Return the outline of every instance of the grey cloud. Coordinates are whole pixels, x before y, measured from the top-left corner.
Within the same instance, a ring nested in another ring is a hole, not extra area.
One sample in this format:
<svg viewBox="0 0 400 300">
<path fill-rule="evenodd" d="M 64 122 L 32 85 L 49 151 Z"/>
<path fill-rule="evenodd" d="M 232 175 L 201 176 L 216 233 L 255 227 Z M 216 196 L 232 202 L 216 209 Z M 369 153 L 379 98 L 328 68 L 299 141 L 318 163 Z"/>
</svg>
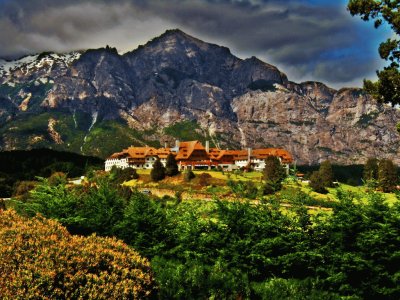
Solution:
<svg viewBox="0 0 400 300">
<path fill-rule="evenodd" d="M 285 72 L 284 66 L 293 71 L 296 80 L 315 75 L 315 80 L 326 81 L 334 85 L 339 82 L 350 81 L 363 75 L 372 73 L 377 56 L 371 55 L 377 52 L 368 40 L 375 34 L 374 29 L 368 30 L 355 21 L 344 8 L 339 5 L 334 6 L 312 5 L 305 0 L 290 0 L 286 1 L 270 0 L 121 0 L 114 1 L 82 0 L 63 1 L 59 0 L 13 0 L 0 5 L 0 40 L 2 44 L 0 48 L 0 56 L 10 57 L 28 53 L 48 50 L 63 51 L 99 47 L 108 44 L 116 47 L 121 50 L 130 50 L 168 29 L 177 27 L 202 39 L 230 47 L 234 53 L 243 56 L 256 55 L 279 67 Z M 366 44 L 364 52 L 354 59 L 351 52 L 340 58 L 334 57 L 336 52 L 357 46 Z"/>
</svg>

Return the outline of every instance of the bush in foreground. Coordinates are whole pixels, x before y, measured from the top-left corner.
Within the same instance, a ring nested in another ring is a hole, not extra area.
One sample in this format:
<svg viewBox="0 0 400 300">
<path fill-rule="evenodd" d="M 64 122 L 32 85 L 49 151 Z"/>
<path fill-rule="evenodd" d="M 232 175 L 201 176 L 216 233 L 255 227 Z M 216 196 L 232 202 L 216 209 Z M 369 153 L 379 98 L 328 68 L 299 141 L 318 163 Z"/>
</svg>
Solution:
<svg viewBox="0 0 400 300">
<path fill-rule="evenodd" d="M 12 211 L 0 211 L 0 294 L 7 299 L 32 299 L 135 299 L 149 297 L 154 293 L 154 284 L 149 262 L 123 243 L 114 238 L 103 238 L 93 235 L 89 237 L 72 236 L 57 221 L 49 220 L 39 217 L 30 219 L 21 217 Z"/>
</svg>

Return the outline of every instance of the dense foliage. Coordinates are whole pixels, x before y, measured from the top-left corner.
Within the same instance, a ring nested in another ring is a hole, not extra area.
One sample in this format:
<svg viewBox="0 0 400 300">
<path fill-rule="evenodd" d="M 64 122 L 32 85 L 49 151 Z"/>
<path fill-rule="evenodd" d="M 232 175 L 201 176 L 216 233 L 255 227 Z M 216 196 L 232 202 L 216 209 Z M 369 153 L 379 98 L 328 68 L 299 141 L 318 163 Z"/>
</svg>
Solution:
<svg viewBox="0 0 400 300">
<path fill-rule="evenodd" d="M 0 294 L 2 299 L 140 299 L 151 296 L 155 291 L 153 276 L 150 270 L 149 262 L 122 242 L 112 238 L 101 238 L 94 235 L 89 237 L 72 236 L 58 222 L 40 217 L 29 219 L 21 217 L 11 211 L 0 211 Z"/>
<path fill-rule="evenodd" d="M 102 235 L 112 235 L 123 239 L 142 255 L 150 259 L 161 299 L 203 299 L 207 298 L 228 299 L 344 299 L 400 299 L 399 267 L 400 247 L 398 221 L 400 217 L 400 204 L 386 205 L 380 193 L 352 194 L 337 190 L 338 200 L 330 211 L 318 211 L 310 215 L 304 205 L 313 203 L 310 196 L 295 189 L 280 191 L 287 204 L 282 210 L 280 195 L 266 197 L 264 201 L 250 202 L 236 201 L 194 202 L 152 199 L 139 192 L 133 191 L 131 195 L 121 194 L 117 186 L 109 183 L 105 177 L 90 186 L 69 188 L 62 185 L 52 186 L 45 181 L 35 188 L 30 199 L 19 207 L 19 212 L 31 215 L 37 212 L 60 221 L 75 232 L 95 232 Z"/>
<path fill-rule="evenodd" d="M 393 192 L 396 188 L 399 181 L 398 172 L 398 168 L 391 160 L 387 159 L 383 159 L 379 160 L 375 158 L 369 158 L 366 163 L 364 170 L 364 180 L 367 186 L 374 189 L 379 189 L 385 192 Z"/>
<path fill-rule="evenodd" d="M 338 165 L 332 164 L 332 168 L 334 175 L 335 180 L 339 182 L 348 184 L 356 186 L 362 184 L 363 175 L 364 167 L 363 165 Z M 311 176 L 312 172 L 317 171 L 321 165 L 316 165 L 310 166 L 302 165 L 296 167 L 298 171 L 305 174 L 307 179 Z"/>
<path fill-rule="evenodd" d="M 110 171 L 111 174 L 110 175 L 111 179 L 116 183 L 120 183 L 121 184 L 127 181 L 140 178 L 139 177 L 139 175 L 137 173 L 136 169 L 130 167 L 122 169 L 123 168 L 117 168 L 114 165 Z"/>
<path fill-rule="evenodd" d="M 91 168 L 104 168 L 103 160 L 95 157 L 90 157 L 68 152 L 62 152 L 45 149 L 35 149 L 28 151 L 14 151 L 0 152 L 0 197 L 10 197 L 13 192 L 18 185 L 18 181 L 29 181 L 34 180 L 36 176 L 47 177 L 56 172 L 64 172 L 70 177 L 74 177 L 82 175 Z"/>
<path fill-rule="evenodd" d="M 400 95 L 398 87 L 400 86 L 400 74 L 399 70 L 400 58 L 400 41 L 394 38 L 390 38 L 380 44 L 379 51 L 381 58 L 389 62 L 389 65 L 384 68 L 383 70 L 377 71 L 379 81 L 375 82 L 367 80 L 364 81 L 364 88 L 377 99 L 382 102 L 396 104 L 400 104 Z M 353 16 L 358 15 L 365 21 L 374 20 L 374 24 L 376 28 L 385 23 L 387 23 L 396 35 L 400 35 L 400 2 L 391 0 L 350 0 L 348 4 L 348 9 Z"/>
</svg>

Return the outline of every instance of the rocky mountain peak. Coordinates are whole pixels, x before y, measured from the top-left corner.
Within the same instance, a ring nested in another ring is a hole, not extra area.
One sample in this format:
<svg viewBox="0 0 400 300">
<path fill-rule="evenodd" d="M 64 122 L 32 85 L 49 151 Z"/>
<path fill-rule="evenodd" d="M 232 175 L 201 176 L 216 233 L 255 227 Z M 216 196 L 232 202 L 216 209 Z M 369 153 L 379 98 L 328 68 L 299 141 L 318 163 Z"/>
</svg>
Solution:
<svg viewBox="0 0 400 300">
<path fill-rule="evenodd" d="M 163 46 L 166 53 L 170 52 L 174 50 L 180 50 L 182 47 L 196 49 L 200 49 L 206 51 L 210 49 L 210 46 L 215 46 L 220 48 L 224 48 L 223 47 L 215 45 L 210 44 L 200 40 L 184 32 L 179 29 L 172 29 L 166 31 L 158 37 L 153 39 L 144 46 L 146 48 L 150 48 L 154 47 L 157 48 Z"/>
<path fill-rule="evenodd" d="M 282 147 L 290 151 L 300 164 L 314 164 L 326 159 L 342 163 L 361 163 L 371 156 L 391 158 L 400 163 L 400 138 L 395 128 L 400 116 L 398 110 L 377 103 L 368 95 L 357 89 L 342 89 L 337 91 L 319 82 L 291 83 L 285 74 L 276 67 L 253 57 L 244 60 L 232 55 L 228 48 L 204 42 L 177 29 L 172 29 L 132 51 L 120 56 L 115 48 L 108 47 L 67 54 L 44 53 L 30 56 L 14 61 L 0 61 L 0 149 L 8 150 L 22 148 L 49 147 L 104 156 L 130 145 L 154 145 L 179 139 L 210 139 L 214 145 L 225 148 L 234 147 Z"/>
</svg>

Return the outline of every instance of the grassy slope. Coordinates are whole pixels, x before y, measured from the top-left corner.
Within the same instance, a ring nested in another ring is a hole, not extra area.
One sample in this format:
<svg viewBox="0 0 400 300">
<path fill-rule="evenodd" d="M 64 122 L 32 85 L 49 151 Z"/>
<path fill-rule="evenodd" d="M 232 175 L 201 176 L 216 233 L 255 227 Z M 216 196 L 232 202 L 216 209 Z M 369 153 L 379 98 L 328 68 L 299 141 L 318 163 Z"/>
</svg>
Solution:
<svg viewBox="0 0 400 300">
<path fill-rule="evenodd" d="M 0 128 L 0 134 L 3 138 L 3 143 L 6 143 L 8 148 L 18 149 L 41 148 L 47 148 L 74 152 L 83 154 L 96 156 L 104 158 L 131 145 L 146 145 L 160 147 L 160 143 L 156 141 L 147 140 L 145 134 L 141 132 L 127 127 L 127 125 L 120 121 L 102 121 L 95 124 L 89 133 L 88 131 L 91 120 L 91 115 L 84 113 L 76 113 L 75 116 L 71 113 L 67 112 L 56 112 L 52 111 L 39 114 L 35 114 L 25 113 L 20 115 L 11 122 L 9 122 Z M 56 120 L 55 130 L 61 135 L 62 144 L 55 144 L 48 131 L 48 123 L 51 118 Z"/>
<path fill-rule="evenodd" d="M 225 196 L 229 189 L 225 183 L 229 179 L 236 181 L 253 181 L 257 186 L 262 187 L 262 172 L 252 172 L 240 174 L 231 174 L 230 177 L 226 171 L 223 175 L 220 171 L 197 170 L 193 171 L 197 177 L 202 173 L 206 173 L 210 175 L 218 181 L 212 181 L 209 185 L 201 187 L 196 187 L 196 183 L 184 183 L 180 177 L 175 180 L 167 179 L 157 183 L 151 182 L 150 177 L 150 170 L 137 170 L 141 178 L 126 183 L 126 185 L 140 188 L 144 187 L 155 188 L 165 188 L 173 190 L 187 190 L 196 189 L 207 194 L 215 196 Z M 313 191 L 306 182 L 299 182 L 297 183 L 289 182 L 284 184 L 284 189 L 289 189 L 300 190 L 317 200 L 326 201 L 337 201 L 336 190 L 335 188 L 328 188 L 328 194 L 320 194 Z M 362 195 L 367 191 L 367 187 L 361 186 L 356 187 L 346 184 L 341 184 L 337 187 L 346 191 Z M 397 201 L 396 195 L 392 193 L 382 193 L 388 203 L 392 204 Z"/>
<path fill-rule="evenodd" d="M 155 132 L 141 131 L 129 128 L 123 120 L 105 120 L 96 122 L 89 132 L 92 118 L 89 114 L 81 112 L 72 113 L 70 112 L 48 111 L 37 114 L 28 112 L 20 114 L 11 121 L 0 127 L 0 137 L 3 137 L 3 146 L 14 149 L 47 148 L 68 151 L 101 157 L 104 158 L 115 152 L 119 152 L 123 149 L 132 145 L 137 146 L 142 146 L 146 145 L 156 147 L 161 147 L 160 142 L 154 137 L 149 137 Z M 180 140 L 192 140 L 196 139 L 203 142 L 211 138 L 200 130 L 197 122 L 187 121 L 172 124 L 170 127 L 165 128 L 164 133 Z M 49 133 L 48 126 L 50 117 L 56 120 L 55 130 L 59 133 L 63 142 L 62 144 L 56 144 L 51 137 Z"/>
</svg>

